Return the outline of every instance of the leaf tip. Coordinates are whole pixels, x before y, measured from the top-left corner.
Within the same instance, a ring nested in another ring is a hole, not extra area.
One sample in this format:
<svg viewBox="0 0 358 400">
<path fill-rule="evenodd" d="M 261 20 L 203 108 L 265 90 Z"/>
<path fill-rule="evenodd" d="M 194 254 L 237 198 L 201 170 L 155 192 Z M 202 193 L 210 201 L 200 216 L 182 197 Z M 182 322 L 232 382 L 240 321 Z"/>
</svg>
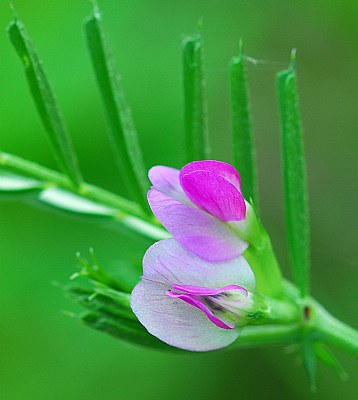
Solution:
<svg viewBox="0 0 358 400">
<path fill-rule="evenodd" d="M 18 14 L 16 10 L 12 0 L 8 0 L 9 7 L 13 15 L 13 16 L 15 19 L 18 18 Z"/>
<path fill-rule="evenodd" d="M 239 43 L 239 56 L 243 56 L 244 52 L 243 40 L 244 39 L 240 38 Z"/>
<path fill-rule="evenodd" d="M 230 69 L 231 68 L 235 68 L 235 66 L 243 61 L 245 57 L 244 54 L 244 50 L 243 41 L 241 37 L 239 41 L 239 46 L 238 55 L 232 56 L 229 62 Z"/>
<path fill-rule="evenodd" d="M 92 25 L 90 24 L 95 24 L 102 20 L 102 16 L 101 12 L 99 8 L 96 0 L 91 0 L 92 6 L 92 10 L 90 14 L 84 20 L 84 25 L 86 29 Z"/>
<path fill-rule="evenodd" d="M 295 69 L 296 65 L 296 59 L 297 49 L 295 48 L 294 47 L 291 51 L 290 63 L 290 67 L 293 69 Z"/>
<path fill-rule="evenodd" d="M 11 38 L 12 31 L 13 31 L 15 27 L 16 29 L 18 19 L 15 16 L 14 18 L 7 26 L 6 31 L 10 36 Z"/>
<path fill-rule="evenodd" d="M 200 34 L 202 33 L 203 25 L 203 21 L 204 17 L 202 16 L 201 15 L 198 19 L 197 24 L 198 32 L 199 30 Z"/>
</svg>

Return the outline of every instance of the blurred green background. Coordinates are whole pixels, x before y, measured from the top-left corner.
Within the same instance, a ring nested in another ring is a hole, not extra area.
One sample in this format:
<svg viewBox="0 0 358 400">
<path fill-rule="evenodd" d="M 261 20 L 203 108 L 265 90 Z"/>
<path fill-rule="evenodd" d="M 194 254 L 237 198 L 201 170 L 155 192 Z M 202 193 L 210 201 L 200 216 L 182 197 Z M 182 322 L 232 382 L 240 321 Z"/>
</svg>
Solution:
<svg viewBox="0 0 358 400">
<path fill-rule="evenodd" d="M 237 53 L 239 38 L 243 38 L 248 55 L 266 62 L 248 66 L 256 140 L 258 148 L 261 204 L 263 220 L 271 235 L 286 276 L 290 278 L 282 213 L 279 136 L 274 77 L 277 71 L 286 67 L 291 47 L 297 47 L 299 82 L 308 163 L 312 233 L 312 293 L 334 314 L 352 325 L 357 323 L 353 297 L 356 293 L 357 184 L 358 14 L 358 1 L 215 0 L 207 1 L 101 0 L 104 23 L 118 65 L 122 73 L 127 97 L 132 107 L 148 167 L 158 164 L 180 167 L 183 129 L 180 43 L 183 35 L 194 31 L 199 17 L 204 19 L 208 104 L 213 158 L 229 161 L 228 59 Z M 351 377 L 348 382 L 341 382 L 324 365 L 318 368 L 318 393 L 314 395 L 309 392 L 305 375 L 295 353 L 289 354 L 282 348 L 201 354 L 169 355 L 131 346 L 80 325 L 62 314 L 63 310 L 78 310 L 51 281 L 65 282 L 76 269 L 75 251 L 86 253 L 91 245 L 102 263 L 114 269 L 118 264 L 140 259 L 149 243 L 129 233 L 75 218 L 14 199 L 0 202 L 0 395 L 2 400 L 43 399 L 180 399 L 184 398 L 208 399 L 222 397 L 245 399 L 352 399 L 357 388 L 354 361 L 344 354 L 336 352 Z M 106 136 L 103 112 L 90 66 L 82 29 L 82 20 L 92 9 L 89 1 L 19 0 L 14 2 L 41 56 L 68 123 L 86 180 L 126 195 L 114 164 Z M 0 133 L 1 149 L 55 168 L 45 134 L 32 102 L 20 63 L 6 36 L 5 28 L 13 16 L 6 1 L 0 0 L 0 15 Z"/>
</svg>

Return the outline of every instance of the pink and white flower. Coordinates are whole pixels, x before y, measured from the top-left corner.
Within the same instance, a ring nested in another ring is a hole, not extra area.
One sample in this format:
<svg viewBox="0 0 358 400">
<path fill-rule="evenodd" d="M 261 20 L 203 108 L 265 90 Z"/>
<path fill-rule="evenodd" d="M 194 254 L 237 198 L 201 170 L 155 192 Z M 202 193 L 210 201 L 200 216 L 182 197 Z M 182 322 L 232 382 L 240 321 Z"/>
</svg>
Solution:
<svg viewBox="0 0 358 400">
<path fill-rule="evenodd" d="M 204 259 L 210 261 L 222 261 L 232 259 L 242 254 L 249 245 L 239 234 L 245 224 L 247 209 L 250 205 L 246 203 L 241 192 L 241 185 L 239 173 L 229 163 L 208 160 L 191 162 L 179 170 L 163 166 L 155 166 L 148 173 L 153 186 L 148 193 L 148 201 L 154 214 L 164 226 L 182 246 Z"/>
<path fill-rule="evenodd" d="M 221 348 L 227 346 L 237 339 L 240 333 L 241 326 L 248 322 L 249 313 L 253 306 L 252 293 L 255 288 L 255 278 L 247 262 L 242 256 L 229 261 L 219 262 L 208 262 L 185 249 L 175 239 L 168 239 L 159 242 L 150 247 L 143 259 L 143 274 L 141 282 L 134 288 L 131 297 L 131 306 L 138 319 L 150 333 L 170 345 L 192 351 L 207 351 Z"/>
</svg>

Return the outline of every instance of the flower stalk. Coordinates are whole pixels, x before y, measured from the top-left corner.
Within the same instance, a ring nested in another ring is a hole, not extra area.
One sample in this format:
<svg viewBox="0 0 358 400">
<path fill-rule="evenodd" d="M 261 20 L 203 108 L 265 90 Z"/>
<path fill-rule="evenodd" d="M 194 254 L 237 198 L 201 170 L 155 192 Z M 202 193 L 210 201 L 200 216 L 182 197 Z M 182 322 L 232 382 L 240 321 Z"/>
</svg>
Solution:
<svg viewBox="0 0 358 400">
<path fill-rule="evenodd" d="M 288 299 L 284 299 L 278 300 L 271 297 L 266 297 L 262 296 L 258 293 L 255 294 L 256 299 L 255 304 L 256 312 L 252 315 L 252 319 L 250 320 L 250 324 L 255 325 L 284 325 L 295 324 L 299 319 L 300 314 L 300 310 L 298 306 L 293 302 Z"/>
<path fill-rule="evenodd" d="M 282 276 L 279 265 L 273 250 L 270 239 L 267 233 L 264 230 L 261 235 L 260 246 L 250 245 L 244 254 L 255 274 L 257 288 L 263 295 L 270 296 L 274 298 L 281 298 L 283 294 L 283 285 Z"/>
</svg>

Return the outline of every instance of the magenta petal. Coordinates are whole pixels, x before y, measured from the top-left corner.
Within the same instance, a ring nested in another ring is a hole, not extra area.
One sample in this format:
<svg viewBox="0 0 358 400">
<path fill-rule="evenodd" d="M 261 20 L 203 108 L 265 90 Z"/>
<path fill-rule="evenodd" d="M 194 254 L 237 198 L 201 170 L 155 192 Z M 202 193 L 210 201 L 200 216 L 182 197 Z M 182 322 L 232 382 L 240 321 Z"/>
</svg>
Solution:
<svg viewBox="0 0 358 400">
<path fill-rule="evenodd" d="M 232 324 L 232 326 L 230 326 L 226 324 L 213 314 L 211 310 L 197 299 L 192 296 L 184 294 L 176 293 L 167 290 L 166 294 L 170 297 L 174 298 L 178 298 L 191 305 L 199 309 L 204 312 L 210 321 L 220 328 L 228 330 L 234 329 L 236 324 Z"/>
<path fill-rule="evenodd" d="M 241 192 L 241 182 L 239 174 L 234 167 L 227 163 L 219 161 L 213 160 L 206 160 L 202 161 L 195 161 L 188 164 L 183 167 L 180 172 L 181 176 L 197 171 L 203 171 L 212 172 L 222 177 L 231 183 Z"/>
<path fill-rule="evenodd" d="M 208 288 L 196 286 L 182 285 L 173 284 L 172 287 L 175 291 L 176 290 L 190 294 L 202 296 L 211 295 L 216 295 L 222 293 L 226 291 L 238 290 L 242 291 L 246 294 L 248 293 L 246 289 L 244 287 L 236 285 L 228 285 L 224 287 L 220 288 Z"/>
<path fill-rule="evenodd" d="M 180 175 L 180 180 L 184 191 L 191 201 L 201 208 L 223 221 L 239 221 L 245 219 L 246 209 L 245 202 L 243 197 L 236 187 L 224 178 L 212 172 L 202 171 L 198 171 L 183 175 Z"/>
<path fill-rule="evenodd" d="M 183 204 L 168 196 L 152 188 L 148 193 L 148 200 L 151 208 L 154 214 L 164 226 L 182 246 L 206 260 L 213 261 L 219 261 L 228 260 L 236 257 L 243 253 L 247 248 L 248 244 L 240 239 L 226 224 L 207 213 L 199 209 Z"/>
<path fill-rule="evenodd" d="M 179 181 L 179 170 L 173 168 L 162 166 L 153 166 L 149 171 L 148 176 L 152 184 L 155 189 L 184 203 L 189 201 L 182 188 Z"/>
</svg>

